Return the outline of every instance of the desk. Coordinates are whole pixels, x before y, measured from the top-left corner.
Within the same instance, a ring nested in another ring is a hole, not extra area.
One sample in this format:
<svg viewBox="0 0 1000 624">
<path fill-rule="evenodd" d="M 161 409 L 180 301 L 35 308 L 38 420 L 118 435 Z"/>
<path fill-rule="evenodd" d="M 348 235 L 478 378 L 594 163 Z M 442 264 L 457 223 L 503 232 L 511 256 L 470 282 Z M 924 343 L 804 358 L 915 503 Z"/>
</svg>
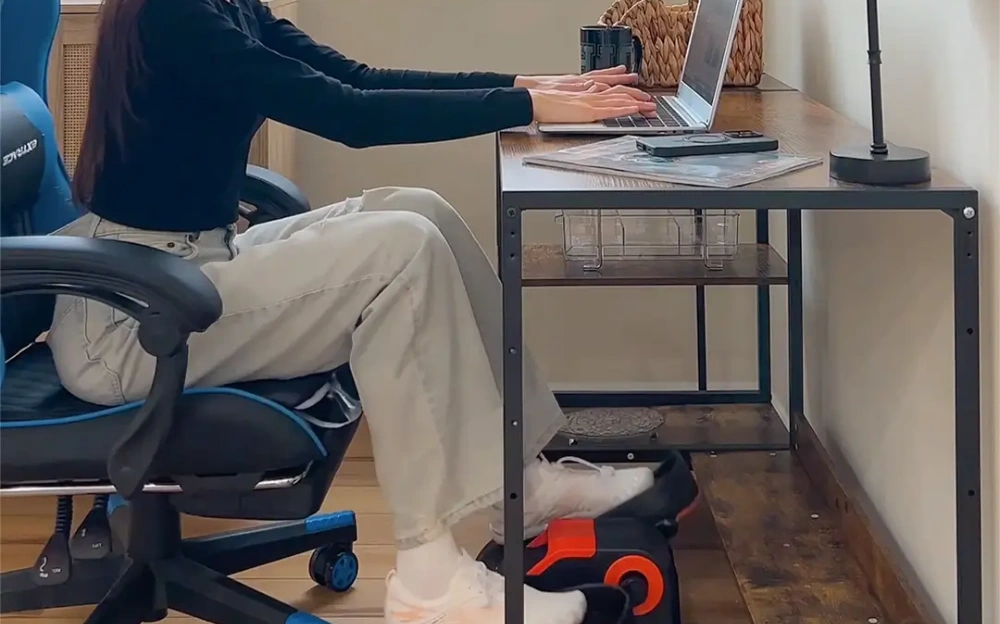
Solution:
<svg viewBox="0 0 1000 624">
<path fill-rule="evenodd" d="M 558 395 L 565 407 L 681 404 L 747 406 L 730 420 L 690 435 L 662 434 L 624 449 L 607 443 L 572 445 L 558 436 L 549 450 L 556 455 L 570 453 L 601 461 L 655 461 L 665 442 L 689 451 L 794 450 L 804 416 L 802 262 L 801 210 L 935 210 L 946 214 L 953 229 L 955 332 L 955 409 L 958 624 L 982 624 L 981 567 L 978 193 L 939 170 L 931 184 L 919 187 L 879 188 L 840 183 L 829 178 L 826 164 L 748 186 L 731 189 L 694 188 L 607 175 L 579 173 L 522 165 L 522 156 L 552 151 L 593 139 L 543 136 L 530 128 L 500 133 L 497 143 L 497 239 L 500 277 L 503 283 L 505 465 L 504 470 L 509 544 L 521 539 L 522 485 L 522 288 L 534 286 L 693 286 L 697 289 L 699 354 L 704 361 L 704 287 L 716 285 L 751 285 L 757 287 L 759 387 L 742 391 L 715 392 L 706 388 L 705 362 L 699 362 L 699 390 L 690 392 L 630 393 L 578 393 Z M 525 210 L 610 209 L 735 209 L 755 211 L 756 237 L 724 271 L 711 271 L 683 262 L 664 260 L 608 262 L 596 273 L 564 259 L 557 247 L 522 247 L 522 217 Z M 784 151 L 824 157 L 836 145 L 870 142 L 869 132 L 780 83 L 771 89 L 725 91 L 716 125 L 721 129 L 754 129 L 779 139 Z M 770 357 L 770 287 L 788 287 L 789 428 L 786 432 L 771 410 Z M 787 210 L 787 262 L 769 247 L 768 211 Z M 522 624 L 520 581 L 508 583 L 507 624 Z M 505 575 L 522 579 L 523 554 L 515 549 L 505 562 Z"/>
</svg>

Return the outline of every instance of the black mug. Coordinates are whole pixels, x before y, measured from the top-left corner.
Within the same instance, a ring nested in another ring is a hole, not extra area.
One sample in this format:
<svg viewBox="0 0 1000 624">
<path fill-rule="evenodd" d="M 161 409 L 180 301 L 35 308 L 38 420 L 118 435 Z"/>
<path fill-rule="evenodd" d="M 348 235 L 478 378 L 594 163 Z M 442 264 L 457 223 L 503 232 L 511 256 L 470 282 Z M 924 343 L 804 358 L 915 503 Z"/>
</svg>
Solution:
<svg viewBox="0 0 1000 624">
<path fill-rule="evenodd" d="M 583 26 L 580 31 L 581 55 L 581 73 L 624 65 L 630 73 L 639 73 L 641 69 L 643 52 L 641 43 L 637 36 L 633 35 L 631 28 L 624 26 L 597 26 Z"/>
</svg>

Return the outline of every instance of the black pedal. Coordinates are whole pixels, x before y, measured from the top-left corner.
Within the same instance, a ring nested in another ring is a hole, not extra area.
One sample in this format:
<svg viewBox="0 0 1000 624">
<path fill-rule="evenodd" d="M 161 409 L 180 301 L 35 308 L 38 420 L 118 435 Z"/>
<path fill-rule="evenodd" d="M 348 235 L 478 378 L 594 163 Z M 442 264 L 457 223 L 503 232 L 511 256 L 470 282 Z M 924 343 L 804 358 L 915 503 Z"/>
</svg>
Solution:
<svg viewBox="0 0 1000 624">
<path fill-rule="evenodd" d="M 582 586 L 603 586 L 622 589 L 628 596 L 635 624 L 681 624 L 678 577 L 667 531 L 646 519 L 603 516 L 595 520 L 558 520 L 551 523 L 547 531 L 525 545 L 526 584 L 542 591 L 564 591 Z M 502 572 L 503 547 L 491 541 L 477 557 L 492 570 Z M 613 618 L 607 624 L 617 624 Z"/>
<path fill-rule="evenodd" d="M 67 537 L 64 533 L 57 531 L 50 538 L 35 563 L 34 568 L 34 579 L 37 584 L 46 586 L 63 584 L 69 580 L 71 575 L 71 559 L 69 545 Z"/>
<path fill-rule="evenodd" d="M 101 559 L 109 555 L 112 549 L 112 534 L 106 506 L 102 504 L 95 504 L 77 529 L 69 544 L 70 552 L 73 558 L 79 560 L 96 560 Z"/>
<path fill-rule="evenodd" d="M 584 594 L 588 609 L 582 624 L 635 624 L 635 618 L 632 612 L 633 608 L 630 596 L 623 588 L 599 584 L 597 585 L 589 585 L 571 588 Z"/>
</svg>

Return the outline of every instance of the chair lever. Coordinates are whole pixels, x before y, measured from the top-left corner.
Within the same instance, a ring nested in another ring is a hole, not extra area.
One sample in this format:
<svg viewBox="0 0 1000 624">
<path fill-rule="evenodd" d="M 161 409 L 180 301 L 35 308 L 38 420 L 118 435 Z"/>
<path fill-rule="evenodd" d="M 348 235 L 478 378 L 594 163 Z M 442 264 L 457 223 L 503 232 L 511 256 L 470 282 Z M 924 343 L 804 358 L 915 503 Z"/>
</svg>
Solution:
<svg viewBox="0 0 1000 624">
<path fill-rule="evenodd" d="M 107 511 L 108 495 L 100 495 L 95 498 L 92 508 L 80 525 L 70 541 L 69 546 L 72 557 L 77 560 L 95 560 L 102 559 L 110 554 L 112 541 L 111 529 Z"/>
<path fill-rule="evenodd" d="M 72 560 L 69 548 L 69 533 L 72 527 L 73 519 L 73 498 L 69 496 L 59 496 L 57 500 L 57 507 L 55 529 L 36 561 L 33 570 L 35 583 L 42 586 L 60 585 L 69 581 L 71 576 Z"/>
</svg>

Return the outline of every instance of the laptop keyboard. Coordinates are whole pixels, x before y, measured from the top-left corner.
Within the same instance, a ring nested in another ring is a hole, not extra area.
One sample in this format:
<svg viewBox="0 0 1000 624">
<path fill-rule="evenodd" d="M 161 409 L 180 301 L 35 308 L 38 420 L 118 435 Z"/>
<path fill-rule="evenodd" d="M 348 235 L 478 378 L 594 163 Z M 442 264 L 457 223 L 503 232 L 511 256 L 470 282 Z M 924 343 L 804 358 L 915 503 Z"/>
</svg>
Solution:
<svg viewBox="0 0 1000 624">
<path fill-rule="evenodd" d="M 674 128 L 687 126 L 683 119 L 668 105 L 662 96 L 656 96 L 657 108 L 657 117 L 648 117 L 641 115 L 635 115 L 604 120 L 603 123 L 606 127 L 619 128 Z"/>
</svg>

